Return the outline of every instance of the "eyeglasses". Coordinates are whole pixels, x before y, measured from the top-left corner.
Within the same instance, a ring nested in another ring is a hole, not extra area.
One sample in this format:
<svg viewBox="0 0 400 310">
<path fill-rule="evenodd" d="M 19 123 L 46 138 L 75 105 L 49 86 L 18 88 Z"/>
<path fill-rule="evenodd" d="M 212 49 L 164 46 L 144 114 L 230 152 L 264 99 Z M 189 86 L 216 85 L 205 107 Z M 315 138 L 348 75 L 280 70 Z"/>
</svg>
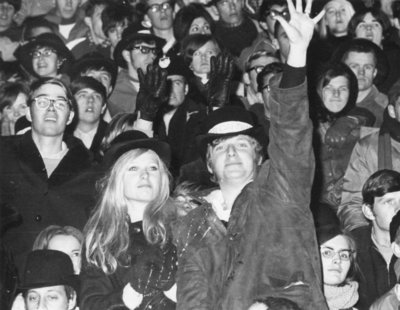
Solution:
<svg viewBox="0 0 400 310">
<path fill-rule="evenodd" d="M 154 55 L 157 55 L 158 51 L 156 47 L 149 47 L 140 45 L 138 46 L 134 46 L 133 45 L 132 50 L 138 50 L 143 54 L 149 54 L 150 52 Z"/>
<path fill-rule="evenodd" d="M 289 13 L 290 12 L 286 9 L 281 12 L 276 10 L 270 9 L 272 10 L 267 11 L 265 15 L 266 17 L 269 16 L 273 17 L 280 16 L 286 19 L 287 18 L 290 16 Z"/>
<path fill-rule="evenodd" d="M 251 72 L 251 71 L 255 70 L 256 74 L 258 74 L 262 71 L 265 66 L 252 66 L 254 67 L 250 67 L 247 71 L 247 72 Z"/>
<path fill-rule="evenodd" d="M 172 9 L 171 4 L 171 3 L 167 1 L 160 4 L 154 4 L 150 6 L 149 6 L 148 10 L 154 13 L 156 13 L 160 11 L 166 11 Z"/>
<path fill-rule="evenodd" d="M 32 99 L 38 108 L 43 110 L 48 109 L 51 105 L 56 109 L 60 111 L 65 111 L 69 105 L 70 108 L 71 106 L 70 102 L 68 99 L 64 98 L 58 98 L 54 99 L 46 96 L 40 96 Z"/>
<path fill-rule="evenodd" d="M 321 249 L 321 255 L 323 258 L 332 259 L 337 253 L 341 261 L 349 261 L 351 258 L 354 251 L 353 251 L 349 249 L 345 249 L 338 251 L 336 251 L 331 248 L 325 248 L 325 247 Z"/>
<path fill-rule="evenodd" d="M 38 50 L 33 51 L 31 54 L 33 58 L 40 58 L 41 56 L 46 57 L 48 57 L 52 55 L 58 53 L 53 49 L 51 49 L 47 48 L 42 51 Z"/>
</svg>

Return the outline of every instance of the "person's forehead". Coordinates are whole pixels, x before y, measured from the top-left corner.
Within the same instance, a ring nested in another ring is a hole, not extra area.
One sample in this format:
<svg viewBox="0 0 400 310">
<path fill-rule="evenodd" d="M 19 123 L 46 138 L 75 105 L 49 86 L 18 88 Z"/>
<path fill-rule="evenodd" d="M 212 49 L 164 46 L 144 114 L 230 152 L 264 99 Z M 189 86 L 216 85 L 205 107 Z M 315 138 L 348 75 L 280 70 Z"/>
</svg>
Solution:
<svg viewBox="0 0 400 310">
<path fill-rule="evenodd" d="M 77 93 L 95 93 L 99 94 L 100 93 L 95 90 L 91 88 L 87 87 L 88 88 L 83 88 L 78 91 Z"/>
<path fill-rule="evenodd" d="M 134 40 L 136 41 L 132 41 L 131 45 L 138 46 L 142 46 L 149 47 L 153 48 L 157 46 L 156 45 L 155 42 L 141 41 L 140 41 Z"/>
<path fill-rule="evenodd" d="M 37 288 L 30 289 L 28 290 L 28 294 L 30 293 L 34 293 L 43 294 L 53 292 L 61 293 L 65 293 L 65 289 L 64 285 L 58 285 L 54 286 L 50 286 Z"/>
<path fill-rule="evenodd" d="M 271 6 L 270 9 L 271 10 L 273 10 L 281 12 L 285 10 L 286 8 L 287 10 L 287 6 L 285 4 L 284 6 L 275 4 Z"/>
<path fill-rule="evenodd" d="M 90 77 L 97 76 L 103 76 L 101 77 L 108 76 L 106 77 L 111 78 L 112 74 L 109 72 L 105 70 L 99 69 L 101 70 L 93 69 L 89 69 L 86 73 L 85 75 L 88 76 L 92 76 Z"/>
<path fill-rule="evenodd" d="M 352 51 L 350 52 L 349 52 L 345 60 L 346 62 L 357 63 L 366 63 L 375 64 L 375 61 L 374 56 L 372 52 L 360 52 Z"/>
<path fill-rule="evenodd" d="M 375 197 L 375 203 L 385 202 L 385 201 L 393 199 L 400 199 L 400 191 L 395 191 L 397 192 L 393 192 L 387 193 L 381 197 Z"/>
<path fill-rule="evenodd" d="M 147 0 L 148 7 L 149 6 L 156 4 L 161 4 L 165 2 L 171 2 L 167 0 Z"/>
<path fill-rule="evenodd" d="M 64 97 L 66 96 L 66 92 L 65 91 L 61 86 L 52 84 L 44 84 L 35 91 L 33 95 L 36 96 L 46 95 L 56 97 Z"/>
<path fill-rule="evenodd" d="M 333 9 L 344 8 L 344 5 L 343 4 L 336 1 L 331 1 L 326 4 L 325 10 Z"/>
</svg>

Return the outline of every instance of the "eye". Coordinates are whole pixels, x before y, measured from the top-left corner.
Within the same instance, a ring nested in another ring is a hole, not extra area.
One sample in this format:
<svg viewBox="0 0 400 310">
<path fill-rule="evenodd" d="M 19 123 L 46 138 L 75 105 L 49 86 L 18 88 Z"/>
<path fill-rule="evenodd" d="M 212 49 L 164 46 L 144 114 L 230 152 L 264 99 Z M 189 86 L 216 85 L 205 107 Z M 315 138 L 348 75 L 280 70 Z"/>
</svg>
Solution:
<svg viewBox="0 0 400 310">
<path fill-rule="evenodd" d="M 136 166 L 132 166 L 128 168 L 128 172 L 129 171 L 135 172 L 139 170 L 140 169 Z"/>
<path fill-rule="evenodd" d="M 29 294 L 28 297 L 28 301 L 30 302 L 34 302 L 38 301 L 39 297 L 38 295 L 34 294 Z"/>
<path fill-rule="evenodd" d="M 158 166 L 157 165 L 153 165 L 149 167 L 148 170 L 151 171 L 158 171 Z"/>
<path fill-rule="evenodd" d="M 73 252 L 72 255 L 74 257 L 80 257 L 81 255 L 81 254 L 78 250 L 77 252 Z"/>
<path fill-rule="evenodd" d="M 322 249 L 321 251 L 321 255 L 326 258 L 328 258 L 332 257 L 332 255 L 333 251 L 329 249 Z"/>
<path fill-rule="evenodd" d="M 199 51 L 195 51 L 193 54 L 194 57 L 199 57 L 200 56 L 200 52 Z"/>
<path fill-rule="evenodd" d="M 116 33 L 116 27 L 113 27 L 109 29 L 108 32 L 109 34 L 113 34 Z"/>
<path fill-rule="evenodd" d="M 210 28 L 209 24 L 205 24 L 203 27 L 204 30 L 210 30 Z"/>
<path fill-rule="evenodd" d="M 196 25 L 194 26 L 192 26 L 191 31 L 192 32 L 198 32 L 199 31 L 199 27 Z"/>
<path fill-rule="evenodd" d="M 47 299 L 51 301 L 55 301 L 58 300 L 59 296 L 54 294 L 50 295 L 49 296 L 48 294 Z"/>
<path fill-rule="evenodd" d="M 367 70 L 373 70 L 373 66 L 371 65 L 365 65 L 364 69 L 365 68 Z"/>
<path fill-rule="evenodd" d="M 349 260 L 350 256 L 350 252 L 348 251 L 341 251 L 340 254 L 340 258 L 345 260 Z"/>
</svg>

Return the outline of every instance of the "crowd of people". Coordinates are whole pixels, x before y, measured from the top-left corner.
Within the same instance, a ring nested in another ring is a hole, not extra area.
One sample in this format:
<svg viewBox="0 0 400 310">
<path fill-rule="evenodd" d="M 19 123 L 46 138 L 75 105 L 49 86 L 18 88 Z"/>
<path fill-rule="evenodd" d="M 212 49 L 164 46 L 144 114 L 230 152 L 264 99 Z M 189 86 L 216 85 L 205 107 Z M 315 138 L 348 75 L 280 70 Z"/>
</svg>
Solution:
<svg viewBox="0 0 400 310">
<path fill-rule="evenodd" d="M 137 0 L 60 0 L 50 1 L 0 0 L 0 309 L 97 310 L 119 309 L 162 310 L 397 310 L 400 306 L 400 92 L 400 0 Z"/>
</svg>

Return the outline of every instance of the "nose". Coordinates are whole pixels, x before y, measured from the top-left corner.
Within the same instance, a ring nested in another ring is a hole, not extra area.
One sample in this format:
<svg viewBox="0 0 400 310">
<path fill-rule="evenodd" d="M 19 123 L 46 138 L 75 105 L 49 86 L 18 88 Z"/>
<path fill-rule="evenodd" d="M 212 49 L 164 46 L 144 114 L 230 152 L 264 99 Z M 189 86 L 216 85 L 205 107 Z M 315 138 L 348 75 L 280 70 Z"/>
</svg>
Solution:
<svg viewBox="0 0 400 310">
<path fill-rule="evenodd" d="M 333 94 L 334 97 L 339 97 L 340 95 L 340 90 L 338 89 L 333 89 L 332 93 L 333 91 Z"/>
<path fill-rule="evenodd" d="M 147 179 L 149 175 L 149 171 L 147 169 L 143 169 L 140 176 L 142 180 L 143 179 Z"/>
<path fill-rule="evenodd" d="M 40 298 L 40 301 L 39 301 L 37 309 L 40 310 L 47 310 L 47 305 L 45 299 L 46 298 Z"/>
<path fill-rule="evenodd" d="M 54 102 L 50 102 L 49 106 L 47 110 L 51 111 L 55 111 L 55 109 Z"/>
<path fill-rule="evenodd" d="M 120 26 L 119 25 L 116 29 L 117 35 L 118 40 L 121 40 L 123 29 L 124 31 L 124 27 Z"/>
<path fill-rule="evenodd" d="M 66 6 L 71 7 L 72 7 L 72 0 L 67 0 L 66 2 Z"/>
<path fill-rule="evenodd" d="M 236 11 L 236 3 L 233 1 L 229 1 L 229 7 L 230 11 Z"/>
<path fill-rule="evenodd" d="M 361 65 L 358 70 L 358 74 L 364 76 L 365 75 L 365 71 L 363 67 Z"/>
<path fill-rule="evenodd" d="M 228 156 L 231 157 L 232 157 L 236 156 L 236 149 L 234 145 L 230 144 L 229 144 L 227 148 L 227 152 L 226 150 Z"/>
</svg>

